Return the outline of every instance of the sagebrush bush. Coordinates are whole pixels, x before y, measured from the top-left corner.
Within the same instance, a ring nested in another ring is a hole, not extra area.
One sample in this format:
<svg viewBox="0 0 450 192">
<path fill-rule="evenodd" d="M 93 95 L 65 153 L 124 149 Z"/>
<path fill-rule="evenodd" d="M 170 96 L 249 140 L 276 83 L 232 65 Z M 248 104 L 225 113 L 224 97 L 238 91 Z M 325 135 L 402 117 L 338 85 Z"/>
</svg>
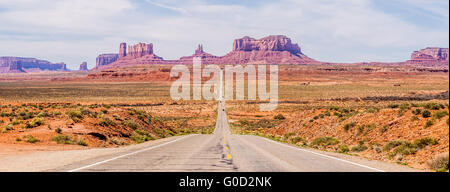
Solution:
<svg viewBox="0 0 450 192">
<path fill-rule="evenodd" d="M 283 120 L 286 118 L 281 114 L 277 114 L 279 115 L 274 116 L 274 119 L 279 120 Z"/>
<path fill-rule="evenodd" d="M 57 135 L 52 137 L 52 141 L 54 141 L 59 144 L 73 144 L 73 142 L 70 136 L 61 134 L 59 134 Z"/>
<path fill-rule="evenodd" d="M 26 124 L 26 128 L 32 128 L 42 125 L 44 121 L 44 119 L 40 117 L 37 117 L 33 118 L 30 122 Z"/>
<path fill-rule="evenodd" d="M 424 110 L 422 113 L 422 117 L 424 118 L 428 118 L 431 117 L 431 112 L 428 110 Z"/>
<path fill-rule="evenodd" d="M 349 123 L 345 124 L 343 128 L 344 128 L 345 131 L 347 131 L 354 127 L 355 125 L 356 127 L 356 123 L 354 122 Z"/>
<path fill-rule="evenodd" d="M 31 143 L 35 143 L 40 141 L 40 140 L 31 135 L 26 135 L 28 136 L 24 136 L 23 139 L 25 139 L 26 142 Z"/>
<path fill-rule="evenodd" d="M 449 168 L 449 154 L 447 151 L 446 153 L 442 153 L 437 155 L 428 161 L 427 163 L 429 167 L 435 170 L 442 171 L 447 171 Z"/>
<path fill-rule="evenodd" d="M 296 144 L 304 140 L 303 138 L 299 137 L 293 137 L 295 138 L 291 138 L 291 143 Z"/>
<path fill-rule="evenodd" d="M 337 152 L 342 153 L 346 153 L 350 151 L 348 146 L 344 144 L 340 145 L 339 146 Z"/>
<path fill-rule="evenodd" d="M 149 134 L 150 133 L 144 130 L 138 129 L 134 131 L 130 138 L 137 143 L 142 143 L 150 140 L 154 140 L 154 138 Z"/>
<path fill-rule="evenodd" d="M 105 126 L 115 126 L 117 125 L 116 122 L 115 122 L 109 118 L 107 117 L 102 117 L 100 120 L 100 125 Z"/>
<path fill-rule="evenodd" d="M 123 121 L 122 124 L 128 127 L 133 129 L 137 129 L 139 127 L 139 123 L 138 125 L 134 120 L 130 119 Z"/>
<path fill-rule="evenodd" d="M 335 145 L 339 143 L 339 140 L 333 137 L 320 137 L 315 139 L 311 142 L 311 146 L 316 147 L 326 147 L 331 145 Z"/>
</svg>

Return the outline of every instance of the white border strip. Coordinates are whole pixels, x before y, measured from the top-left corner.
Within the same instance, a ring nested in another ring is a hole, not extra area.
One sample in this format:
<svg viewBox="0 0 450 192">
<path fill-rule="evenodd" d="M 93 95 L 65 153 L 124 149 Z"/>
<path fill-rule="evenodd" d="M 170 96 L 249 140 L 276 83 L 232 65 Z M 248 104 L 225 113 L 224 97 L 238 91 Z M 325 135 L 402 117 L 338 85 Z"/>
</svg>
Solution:
<svg viewBox="0 0 450 192">
<path fill-rule="evenodd" d="M 154 146 L 136 151 L 134 151 L 134 152 L 122 155 L 109 159 L 98 162 L 85 166 L 67 171 L 68 172 L 75 172 L 81 170 L 98 165 L 111 161 L 121 158 L 131 155 L 146 151 L 164 146 L 174 142 L 182 140 L 192 136 L 194 135 L 188 135 L 174 140 L 169 142 Z"/>
<path fill-rule="evenodd" d="M 319 153 L 304 149 L 295 147 L 289 145 L 274 141 L 264 137 L 260 137 L 274 143 L 284 146 L 288 147 L 302 151 L 307 152 L 324 157 L 325 157 L 336 160 L 344 162 L 355 165 L 369 169 L 380 172 L 385 172 L 384 170 L 378 169 L 364 165 L 357 163 L 342 159 L 334 157 Z"/>
</svg>

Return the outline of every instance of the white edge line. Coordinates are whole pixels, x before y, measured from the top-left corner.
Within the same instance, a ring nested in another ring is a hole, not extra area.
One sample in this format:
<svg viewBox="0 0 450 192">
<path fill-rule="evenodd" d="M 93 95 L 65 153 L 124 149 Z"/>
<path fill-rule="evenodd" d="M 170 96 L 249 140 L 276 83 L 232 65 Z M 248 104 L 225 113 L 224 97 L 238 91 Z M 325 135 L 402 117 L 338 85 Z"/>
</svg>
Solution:
<svg viewBox="0 0 450 192">
<path fill-rule="evenodd" d="M 111 161 L 121 158 L 131 155 L 146 151 L 160 147 L 164 146 L 171 143 L 193 136 L 194 135 L 190 135 L 183 137 L 158 145 L 147 148 L 146 148 L 136 151 L 126 154 L 122 155 L 109 159 L 98 162 L 88 165 L 78 168 L 67 171 L 68 172 L 75 172 L 81 170 L 98 165 Z"/>
<path fill-rule="evenodd" d="M 374 170 L 380 172 L 385 172 L 384 170 L 378 169 L 364 165 L 357 163 L 342 159 L 338 158 L 323 154 L 308 150 L 291 146 L 286 144 L 281 143 L 271 140 L 267 138 L 261 137 L 262 138 L 274 143 L 284 146 L 288 147 L 302 151 L 306 152 L 310 152 L 310 153 L 324 157 L 326 157 L 332 159 L 337 160 L 351 164 L 355 165 L 369 169 Z"/>
</svg>

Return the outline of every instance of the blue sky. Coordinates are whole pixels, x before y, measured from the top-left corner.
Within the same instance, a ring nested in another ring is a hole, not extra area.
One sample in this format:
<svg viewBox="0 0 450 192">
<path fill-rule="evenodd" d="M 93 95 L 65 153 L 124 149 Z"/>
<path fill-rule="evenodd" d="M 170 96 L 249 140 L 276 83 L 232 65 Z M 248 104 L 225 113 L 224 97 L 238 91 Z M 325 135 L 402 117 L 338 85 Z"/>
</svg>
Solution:
<svg viewBox="0 0 450 192">
<path fill-rule="evenodd" d="M 13 56 L 34 57 L 55 62 L 66 62 L 71 69 L 76 69 L 82 61 L 87 61 L 90 69 L 94 66 L 97 54 L 118 52 L 119 42 L 131 44 L 141 42 L 153 43 L 156 54 L 167 59 L 177 59 L 182 56 L 191 55 L 198 44 L 202 43 L 206 52 L 221 56 L 231 51 L 233 40 L 245 36 L 259 38 L 269 35 L 286 35 L 301 46 L 303 52 L 314 59 L 331 62 L 392 61 L 402 61 L 408 59 L 412 51 L 432 46 L 441 47 L 449 47 L 449 0 L 282 0 L 276 1 L 258 0 L 142 0 L 0 0 L 0 56 Z"/>
</svg>

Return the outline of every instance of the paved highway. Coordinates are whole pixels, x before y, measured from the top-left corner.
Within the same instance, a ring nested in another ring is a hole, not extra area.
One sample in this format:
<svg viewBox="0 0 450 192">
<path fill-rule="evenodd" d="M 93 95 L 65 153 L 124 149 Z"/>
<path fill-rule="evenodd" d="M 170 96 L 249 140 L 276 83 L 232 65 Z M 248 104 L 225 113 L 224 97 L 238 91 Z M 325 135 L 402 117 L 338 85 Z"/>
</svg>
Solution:
<svg viewBox="0 0 450 192">
<path fill-rule="evenodd" d="M 84 172 L 89 171 L 131 171 L 148 172 L 155 171 L 162 172 L 173 171 L 202 172 L 215 171 L 226 172 L 230 171 L 261 172 L 275 171 L 280 172 L 299 172 L 303 171 L 318 172 L 371 172 L 394 171 L 416 171 L 406 167 L 382 162 L 365 160 L 365 159 L 338 154 L 328 153 L 297 147 L 273 141 L 262 137 L 246 135 L 231 135 L 225 108 L 222 85 L 219 92 L 218 113 L 214 134 L 206 135 L 188 135 L 137 150 L 132 150 L 118 154 L 94 158 L 62 167 L 52 171 Z"/>
</svg>

